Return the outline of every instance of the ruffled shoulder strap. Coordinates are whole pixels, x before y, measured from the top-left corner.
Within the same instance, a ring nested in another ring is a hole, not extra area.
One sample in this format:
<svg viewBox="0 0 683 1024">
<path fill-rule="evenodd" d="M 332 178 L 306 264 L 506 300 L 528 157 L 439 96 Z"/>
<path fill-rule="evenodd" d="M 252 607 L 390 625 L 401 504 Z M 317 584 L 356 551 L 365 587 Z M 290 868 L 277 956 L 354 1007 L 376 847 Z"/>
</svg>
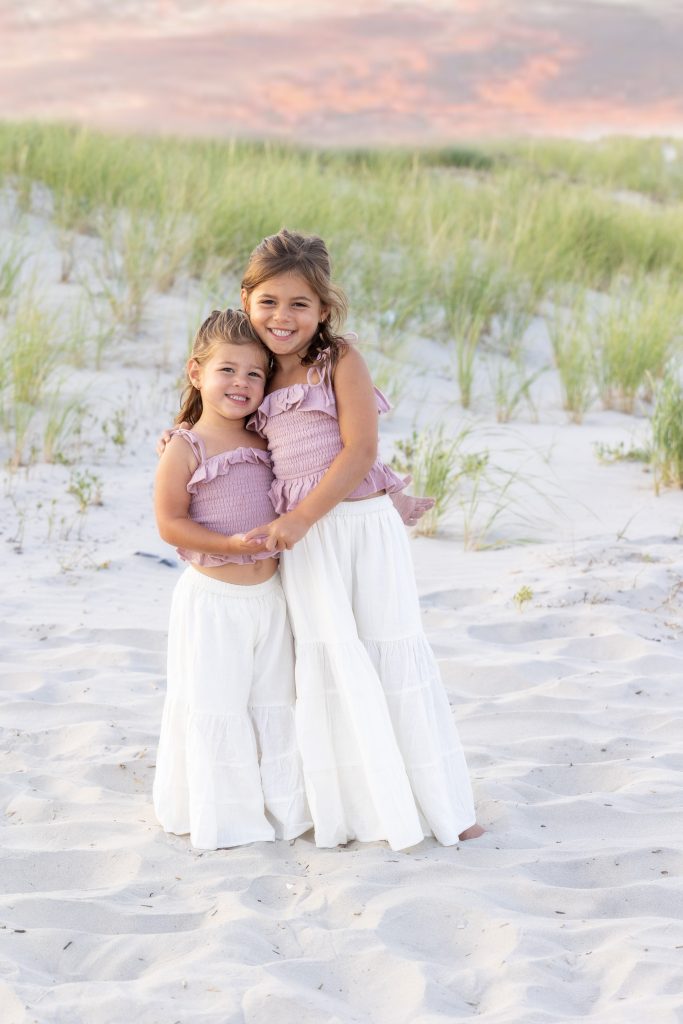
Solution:
<svg viewBox="0 0 683 1024">
<path fill-rule="evenodd" d="M 331 362 L 329 350 L 325 350 L 319 354 L 316 363 L 311 366 L 307 373 L 307 381 L 310 386 L 320 386 L 330 404 L 335 402 L 333 385 L 331 375 Z M 382 414 L 390 411 L 392 407 L 388 399 L 377 387 L 373 386 L 378 413 Z M 351 332 L 344 337 L 351 344 L 357 343 L 358 337 L 355 333 Z"/>
<path fill-rule="evenodd" d="M 196 434 L 185 428 L 177 427 L 172 430 L 170 436 L 178 435 L 184 439 L 190 446 L 200 466 L 206 462 L 206 450 L 203 440 Z"/>
<path fill-rule="evenodd" d="M 310 366 L 307 372 L 307 382 L 309 386 L 322 387 L 326 394 L 331 393 L 333 389 L 331 375 L 331 362 L 329 350 L 323 350 L 318 356 L 315 363 Z"/>
<path fill-rule="evenodd" d="M 378 413 L 381 414 L 389 412 L 392 407 L 389 401 L 380 389 L 373 385 L 373 390 L 375 395 Z"/>
</svg>

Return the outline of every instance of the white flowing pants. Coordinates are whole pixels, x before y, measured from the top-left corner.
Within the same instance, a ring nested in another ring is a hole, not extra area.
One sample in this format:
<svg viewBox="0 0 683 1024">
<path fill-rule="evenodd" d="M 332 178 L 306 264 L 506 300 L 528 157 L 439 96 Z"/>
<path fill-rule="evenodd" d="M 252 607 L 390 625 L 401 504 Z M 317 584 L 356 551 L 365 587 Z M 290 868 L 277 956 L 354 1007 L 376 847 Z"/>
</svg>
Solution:
<svg viewBox="0 0 683 1024">
<path fill-rule="evenodd" d="M 387 839 L 394 850 L 414 845 L 431 831 L 442 844 L 455 844 L 460 833 L 475 822 L 472 792 L 464 756 L 435 659 L 422 629 L 414 572 L 406 531 L 388 496 L 341 503 L 311 528 L 301 542 L 281 556 L 281 572 L 296 644 L 296 728 L 317 846 L 332 846 L 355 838 L 365 841 Z"/>
<path fill-rule="evenodd" d="M 296 837 L 311 827 L 295 736 L 293 643 L 279 573 L 264 583 L 241 587 L 210 578 L 188 567 L 174 589 L 169 623 L 167 692 L 164 706 L 153 789 L 154 812 L 166 832 L 189 834 L 193 847 L 215 849 L 257 841 Z"/>
</svg>

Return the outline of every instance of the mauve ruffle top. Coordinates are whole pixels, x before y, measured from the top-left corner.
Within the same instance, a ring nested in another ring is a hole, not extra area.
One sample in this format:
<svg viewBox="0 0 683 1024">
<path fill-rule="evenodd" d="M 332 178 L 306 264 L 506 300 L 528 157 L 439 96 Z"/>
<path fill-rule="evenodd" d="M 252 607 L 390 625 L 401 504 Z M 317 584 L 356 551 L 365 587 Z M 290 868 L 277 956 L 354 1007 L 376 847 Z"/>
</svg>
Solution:
<svg viewBox="0 0 683 1024">
<path fill-rule="evenodd" d="M 274 479 L 269 492 L 274 509 L 279 514 L 292 510 L 320 481 L 334 459 L 342 450 L 343 446 L 339 428 L 336 402 L 329 370 L 329 360 L 323 352 L 316 364 L 309 368 L 306 382 L 277 389 L 266 396 L 258 409 L 247 422 L 247 427 L 266 439 L 272 460 Z M 365 497 L 383 490 L 390 494 L 404 489 L 408 484 L 378 457 L 361 483 L 347 498 L 352 499 Z M 378 413 L 387 412 L 391 407 L 384 395 L 375 387 Z"/>
</svg>

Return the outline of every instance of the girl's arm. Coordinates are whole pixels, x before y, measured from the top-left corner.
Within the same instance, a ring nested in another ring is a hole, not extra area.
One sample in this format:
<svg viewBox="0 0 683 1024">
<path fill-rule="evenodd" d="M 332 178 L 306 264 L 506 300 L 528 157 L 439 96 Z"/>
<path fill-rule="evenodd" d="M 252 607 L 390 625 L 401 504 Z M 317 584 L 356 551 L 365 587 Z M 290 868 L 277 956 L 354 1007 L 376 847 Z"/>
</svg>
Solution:
<svg viewBox="0 0 683 1024">
<path fill-rule="evenodd" d="M 246 542 L 241 535 L 226 536 L 202 526 L 189 518 L 190 495 L 187 490 L 187 485 L 196 467 L 196 463 L 189 445 L 181 438 L 173 437 L 167 444 L 160 459 L 156 475 L 154 504 L 158 532 L 163 540 L 174 546 L 204 554 L 219 555 L 253 554 L 267 550 L 264 542 L 256 541 Z"/>
<path fill-rule="evenodd" d="M 333 461 L 320 482 L 293 511 L 286 513 L 275 521 L 247 533 L 246 537 L 267 536 L 266 550 L 290 549 L 302 537 L 312 525 L 355 490 L 365 477 L 377 456 L 378 434 L 378 416 L 375 397 L 369 371 L 360 353 L 350 346 L 338 361 L 334 375 L 334 388 L 343 449 Z"/>
</svg>

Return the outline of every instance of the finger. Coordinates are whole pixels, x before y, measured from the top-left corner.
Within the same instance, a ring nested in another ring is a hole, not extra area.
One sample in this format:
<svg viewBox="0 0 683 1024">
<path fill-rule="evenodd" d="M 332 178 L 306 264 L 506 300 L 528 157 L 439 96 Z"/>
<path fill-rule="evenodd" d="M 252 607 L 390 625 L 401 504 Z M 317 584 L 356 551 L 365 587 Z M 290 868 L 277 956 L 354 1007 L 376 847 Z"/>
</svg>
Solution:
<svg viewBox="0 0 683 1024">
<path fill-rule="evenodd" d="M 261 539 L 270 537 L 270 526 L 273 524 L 263 524 L 250 530 L 243 535 L 243 539 L 248 542 L 254 539 L 261 538 Z"/>
</svg>

